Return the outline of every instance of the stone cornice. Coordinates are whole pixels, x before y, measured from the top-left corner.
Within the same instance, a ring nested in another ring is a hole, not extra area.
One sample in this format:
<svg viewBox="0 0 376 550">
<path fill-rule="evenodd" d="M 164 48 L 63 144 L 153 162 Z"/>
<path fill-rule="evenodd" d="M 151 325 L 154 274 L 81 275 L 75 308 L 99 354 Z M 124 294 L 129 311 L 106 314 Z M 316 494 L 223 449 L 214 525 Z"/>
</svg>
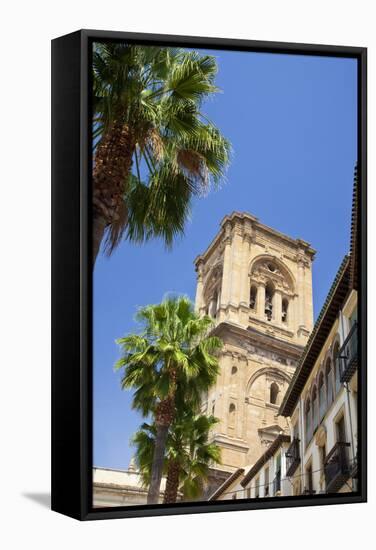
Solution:
<svg viewBox="0 0 376 550">
<path fill-rule="evenodd" d="M 244 453 L 247 453 L 249 449 L 249 445 L 243 440 L 236 439 L 234 438 L 230 438 L 224 434 L 219 433 L 215 433 L 212 438 L 214 442 L 219 443 L 222 447 Z"/>
<path fill-rule="evenodd" d="M 223 321 L 216 326 L 211 333 L 221 338 L 227 335 L 234 336 L 241 339 L 245 343 L 260 347 L 266 348 L 269 351 L 275 352 L 279 354 L 283 354 L 294 360 L 299 359 L 304 349 L 304 346 L 287 342 L 274 336 L 270 336 L 253 328 L 244 329 L 244 328 L 228 321 Z"/>
<path fill-rule="evenodd" d="M 256 230 L 283 241 L 296 251 L 313 261 L 316 251 L 311 247 L 309 243 L 299 238 L 295 239 L 268 226 L 260 222 L 258 218 L 246 212 L 239 212 L 235 211 L 229 215 L 225 215 L 220 224 L 221 228 L 204 252 L 195 258 L 194 263 L 197 266 L 200 261 L 206 261 L 219 243 L 226 237 L 229 239 L 235 227 L 237 232 L 241 228 L 243 237 L 254 240 L 253 232 Z"/>
<path fill-rule="evenodd" d="M 275 337 L 275 333 L 288 337 L 292 337 L 294 333 L 294 332 L 284 327 L 272 324 L 269 322 L 250 315 L 249 318 L 249 322 L 258 325 L 263 328 L 267 331 L 269 331 L 270 335 L 271 336 Z"/>
</svg>

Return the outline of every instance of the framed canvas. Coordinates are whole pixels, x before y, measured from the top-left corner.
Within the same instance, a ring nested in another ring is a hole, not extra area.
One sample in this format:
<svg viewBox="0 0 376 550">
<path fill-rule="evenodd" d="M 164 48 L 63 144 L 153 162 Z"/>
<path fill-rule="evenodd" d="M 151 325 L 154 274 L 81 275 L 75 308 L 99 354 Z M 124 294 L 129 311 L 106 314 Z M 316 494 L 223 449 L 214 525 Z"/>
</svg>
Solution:
<svg viewBox="0 0 376 550">
<path fill-rule="evenodd" d="M 366 329 L 366 48 L 83 30 L 52 40 L 52 509 L 80 520 L 364 502 L 367 498 Z"/>
</svg>

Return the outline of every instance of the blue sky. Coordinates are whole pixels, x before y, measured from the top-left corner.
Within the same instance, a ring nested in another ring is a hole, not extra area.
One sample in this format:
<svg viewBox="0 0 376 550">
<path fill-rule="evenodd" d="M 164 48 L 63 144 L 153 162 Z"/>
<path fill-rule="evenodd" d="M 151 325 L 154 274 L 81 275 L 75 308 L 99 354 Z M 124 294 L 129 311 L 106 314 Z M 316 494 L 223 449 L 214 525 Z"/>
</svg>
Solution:
<svg viewBox="0 0 376 550">
<path fill-rule="evenodd" d="M 349 246 L 352 182 L 357 149 L 356 92 L 356 60 L 350 59 L 238 52 L 209 51 L 217 58 L 219 69 L 216 83 L 223 90 L 205 103 L 202 110 L 232 143 L 233 155 L 226 182 L 220 189 L 194 202 L 192 215 L 183 238 L 176 242 L 171 252 L 167 252 L 161 242 L 155 241 L 141 247 L 123 242 L 111 257 L 98 256 L 94 276 L 94 466 L 126 468 L 133 453 L 128 441 L 142 421 L 138 413 L 131 410 L 131 394 L 120 390 L 120 374 L 114 373 L 113 366 L 120 354 L 115 339 L 138 328 L 132 316 L 140 305 L 159 302 L 167 291 L 187 294 L 194 300 L 195 290 L 194 258 L 205 249 L 217 232 L 222 218 L 233 211 L 247 211 L 258 217 L 260 221 L 295 238 L 299 237 L 310 242 L 317 252 L 313 267 L 313 291 L 315 319 L 318 314 L 340 263 Z"/>
</svg>

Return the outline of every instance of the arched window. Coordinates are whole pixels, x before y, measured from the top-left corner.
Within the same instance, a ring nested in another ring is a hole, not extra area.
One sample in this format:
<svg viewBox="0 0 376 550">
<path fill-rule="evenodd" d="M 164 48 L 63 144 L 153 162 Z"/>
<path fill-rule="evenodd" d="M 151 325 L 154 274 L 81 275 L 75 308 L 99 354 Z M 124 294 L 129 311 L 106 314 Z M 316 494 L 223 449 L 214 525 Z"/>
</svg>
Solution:
<svg viewBox="0 0 376 550">
<path fill-rule="evenodd" d="M 312 435 L 312 429 L 311 408 L 311 404 L 310 399 L 308 396 L 305 406 L 305 425 L 306 439 L 306 444 L 307 442 L 308 444 L 311 439 Z"/>
<path fill-rule="evenodd" d="M 326 397 L 325 392 L 324 377 L 323 372 L 320 372 L 318 386 L 319 390 L 319 417 L 320 421 L 321 421 L 326 411 Z"/>
<path fill-rule="evenodd" d="M 229 407 L 229 427 L 232 428 L 234 427 L 235 423 L 235 421 L 236 407 L 234 403 L 231 403 Z"/>
<path fill-rule="evenodd" d="M 289 303 L 287 299 L 288 298 L 283 298 L 282 301 L 282 322 L 287 323 L 288 319 L 288 311 Z"/>
<path fill-rule="evenodd" d="M 279 391 L 279 387 L 277 383 L 273 382 L 270 387 L 270 403 L 275 404 L 277 403 L 277 400 Z"/>
<path fill-rule="evenodd" d="M 231 370 L 231 374 L 234 375 L 236 374 L 238 369 L 237 368 L 236 366 L 233 366 Z"/>
<path fill-rule="evenodd" d="M 335 390 L 337 394 L 340 389 L 341 387 L 341 379 L 340 381 L 341 375 L 340 363 L 339 352 L 340 347 L 338 341 L 336 341 L 334 347 L 333 354 L 333 358 L 335 369 L 334 368 L 335 374 Z"/>
<path fill-rule="evenodd" d="M 214 416 L 215 410 L 215 403 L 213 403 L 212 408 L 211 414 Z"/>
<path fill-rule="evenodd" d="M 254 285 L 252 285 L 250 291 L 250 301 L 249 305 L 250 309 L 255 310 L 256 308 L 257 291 L 257 287 Z"/>
<path fill-rule="evenodd" d="M 210 314 L 213 319 L 215 319 L 217 315 L 218 297 L 218 293 L 219 292 L 215 291 L 211 300 L 210 313 Z"/>
<path fill-rule="evenodd" d="M 274 288 L 271 282 L 266 283 L 265 294 L 265 315 L 268 321 L 272 321 L 273 311 L 273 304 Z"/>
<path fill-rule="evenodd" d="M 330 358 L 328 358 L 326 362 L 325 373 L 326 392 L 327 396 L 327 406 L 329 407 L 333 400 L 333 380 L 332 363 Z"/>
<path fill-rule="evenodd" d="M 313 426 L 313 430 L 317 429 L 318 423 L 318 402 L 317 389 L 316 384 L 313 389 L 312 396 L 312 412 Z"/>
</svg>

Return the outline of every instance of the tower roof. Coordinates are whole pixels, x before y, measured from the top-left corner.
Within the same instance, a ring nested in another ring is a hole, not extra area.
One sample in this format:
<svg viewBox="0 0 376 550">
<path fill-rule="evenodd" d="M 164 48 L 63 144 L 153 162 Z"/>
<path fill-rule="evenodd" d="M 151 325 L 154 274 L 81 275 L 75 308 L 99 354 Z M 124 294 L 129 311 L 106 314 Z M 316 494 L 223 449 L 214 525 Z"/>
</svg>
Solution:
<svg viewBox="0 0 376 550">
<path fill-rule="evenodd" d="M 242 227 L 244 231 L 250 235 L 254 234 L 255 231 L 259 231 L 267 233 L 270 236 L 274 236 L 294 248 L 304 250 L 305 253 L 313 259 L 316 252 L 307 241 L 300 238 L 293 238 L 271 227 L 260 222 L 258 218 L 247 212 L 233 211 L 231 214 L 224 216 L 220 223 L 220 230 L 203 253 L 197 256 L 194 262 L 196 266 L 207 257 L 211 253 L 232 227 Z"/>
</svg>

